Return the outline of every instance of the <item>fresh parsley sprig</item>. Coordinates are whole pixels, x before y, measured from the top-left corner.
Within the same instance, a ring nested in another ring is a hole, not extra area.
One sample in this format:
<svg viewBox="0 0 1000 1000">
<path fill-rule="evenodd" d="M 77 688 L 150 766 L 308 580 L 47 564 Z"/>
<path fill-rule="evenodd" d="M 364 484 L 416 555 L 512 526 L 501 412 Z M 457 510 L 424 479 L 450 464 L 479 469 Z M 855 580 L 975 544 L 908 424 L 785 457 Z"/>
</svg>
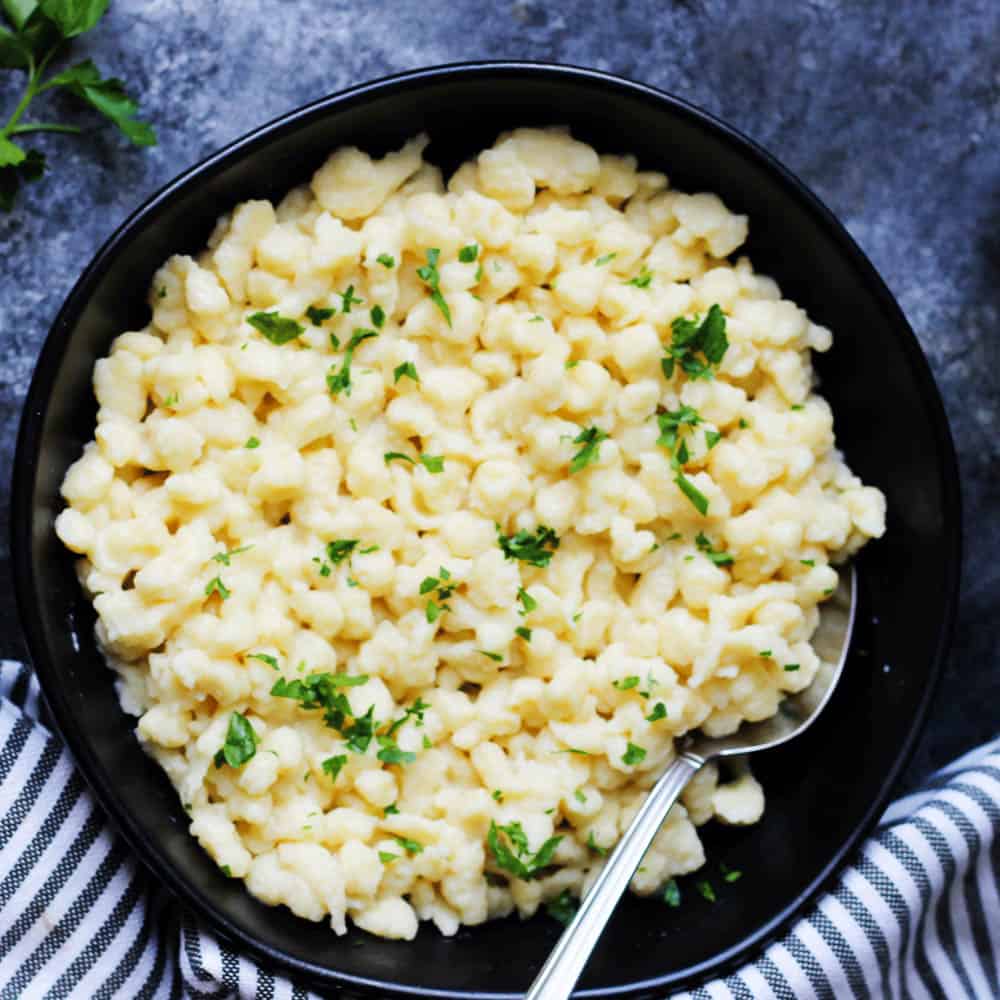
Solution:
<svg viewBox="0 0 1000 1000">
<path fill-rule="evenodd" d="M 38 149 L 25 147 L 20 137 L 42 133 L 80 134 L 80 126 L 46 121 L 24 121 L 24 115 L 34 99 L 47 92 L 58 89 L 75 97 L 112 121 L 131 142 L 139 147 L 156 145 L 156 136 L 152 127 L 136 118 L 138 106 L 127 94 L 121 81 L 115 78 L 104 78 L 91 60 L 85 60 L 49 76 L 46 71 L 68 51 L 71 40 L 93 29 L 106 12 L 110 0 L 0 0 L 0 69 L 21 70 L 27 75 L 26 87 L 19 101 L 0 130 L 0 211 L 11 212 L 21 185 L 40 179 L 46 168 L 46 158 Z"/>
<path fill-rule="evenodd" d="M 683 467 L 690 459 L 688 448 L 681 432 L 684 427 L 694 427 L 701 423 L 702 419 L 695 409 L 683 404 L 679 410 L 662 412 L 657 415 L 660 433 L 656 443 L 667 449 L 670 454 L 670 463 L 675 475 L 675 483 L 701 515 L 706 515 L 709 507 L 709 501 L 684 474 Z"/>
<path fill-rule="evenodd" d="M 556 849 L 563 838 L 559 836 L 548 838 L 536 852 L 531 852 L 527 836 L 520 822 L 516 821 L 506 825 L 497 825 L 495 821 L 491 821 L 487 842 L 496 864 L 501 868 L 523 880 L 531 880 L 539 877 L 543 870 L 552 864 L 552 859 Z"/>
<path fill-rule="evenodd" d="M 560 546 L 560 540 L 554 530 L 544 525 L 539 525 L 533 533 L 523 529 L 511 536 L 505 535 L 499 525 L 496 525 L 498 543 L 506 558 L 519 560 L 541 568 L 547 567 L 551 560 L 553 553 Z"/>
<path fill-rule="evenodd" d="M 598 460 L 601 441 L 608 439 L 608 434 L 596 426 L 592 426 L 582 429 L 580 434 L 573 438 L 572 443 L 581 445 L 580 449 L 573 455 L 569 465 L 569 471 L 571 475 L 575 474 Z"/>
<path fill-rule="evenodd" d="M 672 321 L 672 344 L 665 348 L 665 357 L 660 361 L 664 376 L 668 379 L 672 378 L 676 364 L 692 379 L 713 379 L 713 367 L 720 364 L 729 346 L 726 330 L 726 318 L 719 305 L 713 304 L 703 320 L 678 317 Z M 704 359 L 698 358 L 699 353 Z"/>
<path fill-rule="evenodd" d="M 417 273 L 420 278 L 428 287 L 431 299 L 445 318 L 448 327 L 452 327 L 452 321 L 450 309 L 439 288 L 440 276 L 437 266 L 440 254 L 440 248 L 428 248 L 426 252 L 427 265 L 417 268 Z"/>
</svg>

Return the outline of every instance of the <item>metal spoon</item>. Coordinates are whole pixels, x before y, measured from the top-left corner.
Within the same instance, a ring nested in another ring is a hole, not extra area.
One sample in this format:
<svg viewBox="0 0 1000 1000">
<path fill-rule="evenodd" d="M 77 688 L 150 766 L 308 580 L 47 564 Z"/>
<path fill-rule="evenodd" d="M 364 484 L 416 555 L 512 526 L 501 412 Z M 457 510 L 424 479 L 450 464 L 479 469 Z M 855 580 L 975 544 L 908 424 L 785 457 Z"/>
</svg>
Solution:
<svg viewBox="0 0 1000 1000">
<path fill-rule="evenodd" d="M 828 702 L 844 669 L 855 617 L 857 584 L 855 572 L 852 566 L 842 576 L 835 594 L 823 606 L 813 644 L 823 664 L 810 687 L 784 701 L 775 717 L 760 722 L 743 724 L 735 734 L 721 738 L 691 737 L 651 791 L 627 830 L 623 835 L 527 993 L 526 1000 L 565 1000 L 569 997 L 611 915 L 669 811 L 695 773 L 710 760 L 757 752 L 783 744 L 808 729 Z"/>
</svg>

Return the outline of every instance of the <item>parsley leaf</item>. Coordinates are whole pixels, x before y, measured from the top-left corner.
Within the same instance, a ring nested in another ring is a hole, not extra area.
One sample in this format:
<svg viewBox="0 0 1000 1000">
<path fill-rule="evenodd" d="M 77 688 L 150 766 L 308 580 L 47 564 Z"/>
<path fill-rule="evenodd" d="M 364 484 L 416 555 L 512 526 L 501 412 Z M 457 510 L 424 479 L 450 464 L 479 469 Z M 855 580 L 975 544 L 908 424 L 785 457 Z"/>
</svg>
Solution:
<svg viewBox="0 0 1000 1000">
<path fill-rule="evenodd" d="M 350 314 L 352 305 L 360 305 L 364 304 L 364 300 L 355 296 L 355 290 L 353 284 L 350 284 L 344 293 L 336 293 L 342 298 L 342 310 L 344 314 Z"/>
<path fill-rule="evenodd" d="M 393 256 L 387 253 L 380 253 L 376 259 L 379 264 L 388 269 L 392 269 L 395 265 L 395 260 Z"/>
<path fill-rule="evenodd" d="M 458 256 L 459 261 L 463 263 L 471 263 L 476 261 L 479 253 L 479 248 L 477 244 L 471 244 L 462 247 L 459 251 Z"/>
<path fill-rule="evenodd" d="M 603 857 L 608 854 L 608 848 L 602 846 L 596 843 L 592 829 L 588 834 L 587 845 L 588 847 L 600 856 Z"/>
<path fill-rule="evenodd" d="M 304 327 L 294 320 L 279 315 L 275 310 L 271 312 L 258 312 L 247 317 L 247 322 L 261 333 L 272 343 L 279 346 L 283 345 L 299 337 L 305 331 Z"/>
<path fill-rule="evenodd" d="M 210 597 L 217 592 L 223 601 L 227 599 L 231 596 L 231 591 L 225 585 L 221 579 L 218 575 L 209 581 L 204 590 L 205 595 Z"/>
<path fill-rule="evenodd" d="M 381 329 L 384 325 L 386 317 L 384 310 L 380 305 L 375 304 L 370 311 L 370 315 L 373 325 L 377 329 Z"/>
<path fill-rule="evenodd" d="M 440 277 L 437 265 L 440 254 L 439 248 L 431 248 L 426 250 L 427 264 L 417 269 L 417 274 L 430 290 L 430 297 L 444 317 L 448 326 L 452 326 L 450 309 L 441 292 L 439 286 Z"/>
<path fill-rule="evenodd" d="M 422 454 L 418 456 L 420 463 L 432 474 L 439 474 L 443 472 L 444 460 L 444 456 L 433 456 Z"/>
<path fill-rule="evenodd" d="M 477 650 L 483 655 L 495 662 L 501 663 L 503 662 L 503 658 L 502 654 L 486 650 Z"/>
<path fill-rule="evenodd" d="M 375 330 L 355 329 L 346 347 L 342 365 L 338 372 L 333 365 L 326 377 L 327 384 L 331 393 L 336 395 L 343 390 L 348 397 L 351 393 L 351 367 L 355 350 L 364 341 L 378 336 Z"/>
<path fill-rule="evenodd" d="M 260 442 L 258 438 L 254 436 L 250 436 L 247 440 L 244 446 L 247 449 L 253 450 L 260 446 Z"/>
<path fill-rule="evenodd" d="M 625 691 L 637 687 L 640 682 L 640 678 L 636 675 L 631 675 L 619 680 L 612 681 L 612 686 L 621 691 Z"/>
<path fill-rule="evenodd" d="M 715 565 L 720 566 L 729 565 L 734 562 L 734 557 L 722 549 L 715 550 L 710 541 L 704 533 L 699 532 L 695 539 L 697 548 L 707 556 Z"/>
<path fill-rule="evenodd" d="M 416 464 L 415 460 L 403 453 L 391 451 L 393 452 L 384 453 L 384 461 L 386 465 L 395 460 L 400 460 L 405 461 L 411 464 Z"/>
<path fill-rule="evenodd" d="M 412 362 L 405 362 L 394 368 L 394 384 L 399 382 L 402 377 L 407 377 L 419 384 L 420 379 L 415 366 Z"/>
<path fill-rule="evenodd" d="M 663 702 L 657 702 L 650 714 L 646 716 L 646 720 L 651 723 L 658 721 L 667 717 L 667 711 Z"/>
<path fill-rule="evenodd" d="M 643 748 L 628 741 L 626 751 L 622 757 L 622 762 L 630 766 L 640 763 L 645 759 L 647 751 Z"/>
<path fill-rule="evenodd" d="M 381 863 L 386 864 L 390 863 L 395 860 L 398 859 L 399 855 L 391 852 L 379 851 L 378 853 L 378 857 Z"/>
<path fill-rule="evenodd" d="M 665 886 L 663 893 L 663 901 L 672 908 L 676 908 L 680 906 L 681 900 L 681 894 L 679 886 L 675 878 L 670 878 Z"/>
<path fill-rule="evenodd" d="M 716 894 L 711 884 L 706 880 L 702 880 L 695 883 L 697 891 L 710 903 L 715 903 L 717 900 Z"/>
<path fill-rule="evenodd" d="M 512 536 L 504 535 L 498 524 L 496 527 L 499 546 L 507 559 L 517 559 L 544 569 L 549 565 L 554 550 L 558 549 L 560 542 L 554 530 L 544 525 L 539 525 L 534 533 L 522 529 Z"/>
<path fill-rule="evenodd" d="M 564 926 L 568 926 L 577 912 L 579 904 L 567 888 L 554 898 L 547 901 L 545 905 L 547 914 L 557 920 Z"/>
<path fill-rule="evenodd" d="M 305 315 L 309 319 L 313 326 L 319 327 L 336 313 L 335 307 L 319 307 L 311 304 L 307 309 Z"/>
<path fill-rule="evenodd" d="M 409 854 L 413 855 L 421 853 L 424 849 L 423 845 L 414 840 L 399 836 L 392 838 Z"/>
<path fill-rule="evenodd" d="M 537 600 L 530 595 L 525 589 L 518 587 L 517 596 L 524 609 L 518 613 L 524 616 L 537 608 L 538 604 Z"/>
<path fill-rule="evenodd" d="M 800 670 L 800 665 L 796 663 L 784 664 L 784 670 L 787 672 L 792 672 Z"/>
<path fill-rule="evenodd" d="M 598 267 L 605 266 L 617 257 L 617 252 L 612 252 L 597 258 L 594 262 L 594 265 Z"/>
<path fill-rule="evenodd" d="M 519 626 L 514 629 L 516 634 L 527 642 L 531 642 L 532 630 L 524 626 Z"/>
<path fill-rule="evenodd" d="M 342 539 L 329 542 L 326 546 L 326 551 L 327 557 L 332 563 L 337 564 L 341 563 L 344 559 L 349 557 L 360 541 L 357 539 Z"/>
<path fill-rule="evenodd" d="M 665 349 L 665 357 L 660 361 L 664 376 L 669 379 L 673 376 L 676 364 L 692 379 L 702 378 L 709 379 L 713 377 L 712 366 L 720 364 L 728 348 L 725 316 L 718 304 L 713 304 L 702 322 L 696 319 L 690 320 L 680 316 L 672 321 L 672 344 Z M 696 357 L 699 353 L 704 357 L 704 361 Z"/>
<path fill-rule="evenodd" d="M 212 556 L 212 560 L 227 566 L 231 566 L 231 557 L 238 554 L 248 551 L 253 548 L 252 544 L 223 552 L 217 553 Z"/>
<path fill-rule="evenodd" d="M 398 805 L 394 802 L 383 808 L 383 813 L 386 818 L 390 815 L 399 815 L 399 810 Z"/>
<path fill-rule="evenodd" d="M 332 781 L 336 781 L 339 774 L 343 767 L 347 764 L 348 758 L 346 754 L 340 754 L 328 758 L 322 761 L 321 767 L 323 772 L 329 775 Z"/>
<path fill-rule="evenodd" d="M 374 712 L 374 705 L 370 705 L 367 711 L 361 716 L 355 716 L 352 725 L 343 729 L 342 734 L 345 738 L 348 749 L 360 754 L 366 753 L 374 734 L 375 727 Z"/>
<path fill-rule="evenodd" d="M 262 653 L 252 653 L 247 655 L 247 659 L 256 659 L 264 663 L 276 671 L 279 670 L 279 664 L 277 658 L 271 655 Z"/>
<path fill-rule="evenodd" d="M 324 724 L 344 735 L 346 719 L 353 716 L 353 711 L 341 688 L 358 686 L 367 683 L 368 675 L 331 674 L 324 672 L 289 681 L 282 677 L 277 679 L 270 692 L 271 696 L 288 698 L 298 701 L 301 708 L 305 710 L 323 709 Z"/>
<path fill-rule="evenodd" d="M 217 751 L 214 757 L 214 764 L 217 769 L 226 764 L 234 768 L 239 768 L 255 756 L 259 740 L 249 720 L 242 714 L 234 711 L 230 716 L 227 732 L 223 746 Z"/>
<path fill-rule="evenodd" d="M 631 279 L 624 284 L 642 289 L 647 289 L 651 283 L 653 275 L 644 267 L 639 275 Z"/>
<path fill-rule="evenodd" d="M 527 837 L 520 822 L 515 821 L 507 825 L 499 826 L 492 820 L 486 841 L 497 865 L 522 880 L 531 880 L 539 877 L 543 870 L 550 865 L 556 849 L 563 838 L 559 836 L 550 837 L 534 854 L 530 851 Z"/>
<path fill-rule="evenodd" d="M 569 467 L 569 471 L 571 475 L 580 471 L 588 465 L 598 460 L 600 443 L 608 438 L 607 434 L 594 425 L 582 430 L 580 434 L 574 438 L 572 443 L 581 445 L 580 450 L 572 457 Z"/>
<path fill-rule="evenodd" d="M 722 438 L 722 434 L 717 431 L 707 429 L 705 432 L 706 447 L 708 451 L 716 446 Z"/>
<path fill-rule="evenodd" d="M 670 451 L 670 463 L 675 473 L 675 483 L 703 516 L 707 513 L 709 504 L 707 499 L 684 474 L 681 466 L 690 459 L 686 443 L 680 433 L 685 426 L 694 427 L 701 423 L 702 419 L 695 409 L 683 404 L 679 410 L 657 413 L 660 435 L 656 443 Z"/>
</svg>

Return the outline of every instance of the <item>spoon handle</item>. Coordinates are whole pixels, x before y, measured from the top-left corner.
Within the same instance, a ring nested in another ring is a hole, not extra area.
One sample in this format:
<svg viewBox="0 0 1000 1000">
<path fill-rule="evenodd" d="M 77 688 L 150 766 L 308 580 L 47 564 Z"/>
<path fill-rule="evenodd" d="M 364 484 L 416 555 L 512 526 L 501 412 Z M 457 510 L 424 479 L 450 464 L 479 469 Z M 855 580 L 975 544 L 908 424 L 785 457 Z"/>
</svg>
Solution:
<svg viewBox="0 0 1000 1000">
<path fill-rule="evenodd" d="M 705 762 L 699 757 L 681 755 L 673 761 L 654 787 L 612 853 L 584 899 L 576 915 L 563 933 L 526 995 L 526 1000 L 568 1000 L 573 989 L 620 898 L 671 808 L 692 777 Z"/>
</svg>

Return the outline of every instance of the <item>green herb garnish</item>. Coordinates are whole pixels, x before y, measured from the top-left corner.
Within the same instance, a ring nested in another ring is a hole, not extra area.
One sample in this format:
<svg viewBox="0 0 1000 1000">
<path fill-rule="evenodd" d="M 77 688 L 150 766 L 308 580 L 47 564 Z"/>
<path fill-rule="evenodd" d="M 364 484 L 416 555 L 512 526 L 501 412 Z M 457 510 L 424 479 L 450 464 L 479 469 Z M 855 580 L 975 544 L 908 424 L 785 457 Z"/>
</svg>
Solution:
<svg viewBox="0 0 1000 1000">
<path fill-rule="evenodd" d="M 554 550 L 558 549 L 560 542 L 554 530 L 544 525 L 539 525 L 533 533 L 523 529 L 512 536 L 504 535 L 498 524 L 496 527 L 499 546 L 507 559 L 517 559 L 541 568 L 548 567 Z"/>
<path fill-rule="evenodd" d="M 564 889 L 554 898 L 547 901 L 545 905 L 546 913 L 564 926 L 568 926 L 577 912 L 579 905 L 568 889 Z"/>
<path fill-rule="evenodd" d="M 380 851 L 378 853 L 378 857 L 381 863 L 386 864 L 390 863 L 395 860 L 400 856 L 390 852 Z"/>
<path fill-rule="evenodd" d="M 424 846 L 418 842 L 414 840 L 399 836 L 393 838 L 409 855 L 415 855 L 420 853 L 424 850 Z"/>
<path fill-rule="evenodd" d="M 600 267 L 606 265 L 616 258 L 617 254 L 616 252 L 611 252 L 598 258 L 594 261 L 594 265 Z"/>
<path fill-rule="evenodd" d="M 413 362 L 405 362 L 394 368 L 394 384 L 399 382 L 402 377 L 407 377 L 419 384 L 420 380 L 416 367 Z"/>
<path fill-rule="evenodd" d="M 347 755 L 342 754 L 329 757 L 322 761 L 321 767 L 323 772 L 330 776 L 331 780 L 335 782 L 341 770 L 347 763 L 348 759 Z"/>
<path fill-rule="evenodd" d="M 375 304 L 370 311 L 370 316 L 373 326 L 377 329 L 382 329 L 385 323 L 386 315 L 381 305 Z"/>
<path fill-rule="evenodd" d="M 654 706 L 650 714 L 646 716 L 646 721 L 652 723 L 663 719 L 667 717 L 667 710 L 665 704 L 662 702 L 657 702 Z"/>
<path fill-rule="evenodd" d="M 730 554 L 722 549 L 715 550 L 710 541 L 704 533 L 699 532 L 695 539 L 696 547 L 703 553 L 717 566 L 731 565 L 734 561 L 734 557 Z"/>
<path fill-rule="evenodd" d="M 626 285 L 634 286 L 641 289 L 645 289 L 649 287 L 651 283 L 653 275 L 644 267 L 639 275 L 626 282 Z"/>
<path fill-rule="evenodd" d="M 713 304 L 702 322 L 697 318 L 690 320 L 680 316 L 672 321 L 672 344 L 665 349 L 665 357 L 660 361 L 664 376 L 669 379 L 673 376 L 676 364 L 691 378 L 713 378 L 712 366 L 720 364 L 728 348 L 725 316 L 718 304 Z M 697 357 L 700 352 L 704 360 Z"/>
<path fill-rule="evenodd" d="M 205 595 L 210 597 L 217 592 L 222 600 L 226 600 L 231 596 L 231 592 L 225 585 L 221 579 L 218 575 L 209 581 L 204 590 Z"/>
<path fill-rule="evenodd" d="M 479 253 L 479 248 L 477 244 L 471 244 L 462 247 L 459 251 L 458 256 L 458 260 L 463 263 L 471 263 L 476 261 Z"/>
<path fill-rule="evenodd" d="M 448 326 L 452 326 L 450 309 L 441 292 L 439 286 L 440 277 L 437 266 L 440 253 L 439 248 L 431 248 L 426 250 L 427 264 L 417 269 L 417 274 L 430 290 L 430 297 L 445 318 Z"/>
<path fill-rule="evenodd" d="M 486 841 L 497 865 L 522 880 L 531 880 L 540 876 L 541 872 L 551 864 L 556 849 L 563 838 L 559 836 L 550 837 L 534 854 L 530 851 L 527 837 L 520 822 L 515 821 L 509 824 L 500 826 L 492 820 Z"/>
<path fill-rule="evenodd" d="M 259 653 L 246 654 L 248 659 L 255 659 L 264 663 L 276 671 L 280 669 L 277 658 L 269 654 Z"/>
<path fill-rule="evenodd" d="M 335 396 L 343 390 L 348 397 L 351 393 L 351 367 L 356 348 L 364 341 L 378 336 L 375 330 L 355 329 L 346 347 L 342 365 L 339 371 L 333 365 L 326 377 L 327 384 L 330 392 Z"/>
<path fill-rule="evenodd" d="M 24 148 L 22 137 L 44 132 L 74 135 L 84 131 L 80 126 L 50 122 L 21 120 L 32 100 L 42 93 L 57 89 L 88 105 L 107 118 L 136 146 L 156 145 L 156 136 L 152 127 L 136 118 L 137 104 L 127 94 L 121 81 L 115 78 L 103 78 L 94 63 L 88 59 L 45 77 L 50 65 L 65 53 L 71 40 L 93 29 L 106 12 L 108 0 L 3 0 L 0 6 L 10 26 L 5 26 L 0 15 L 0 68 L 23 70 L 27 77 L 24 92 L 7 121 L 0 128 L 0 211 L 11 212 L 21 185 L 39 180 L 46 169 L 45 156 L 37 150 Z"/>
<path fill-rule="evenodd" d="M 643 748 L 628 741 L 626 751 L 622 757 L 622 761 L 627 765 L 634 765 L 640 763 L 645 759 L 647 751 Z"/>
<path fill-rule="evenodd" d="M 306 329 L 296 321 L 279 315 L 275 310 L 271 312 L 257 312 L 247 317 L 247 322 L 261 333 L 272 343 L 279 346 L 283 345 L 299 337 Z"/>
<path fill-rule="evenodd" d="M 536 609 L 538 604 L 537 600 L 530 595 L 525 589 L 519 587 L 517 593 L 518 600 L 522 603 L 522 610 L 518 613 L 523 616 Z"/>
<path fill-rule="evenodd" d="M 697 891 L 710 903 L 715 903 L 717 899 L 714 889 L 710 883 L 706 880 L 702 880 L 695 883 Z"/>
<path fill-rule="evenodd" d="M 213 759 L 215 767 L 219 770 L 225 763 L 234 768 L 239 768 L 255 756 L 259 740 L 249 720 L 242 714 L 234 711 L 230 716 L 226 737 L 223 745 L 216 753 Z"/>
<path fill-rule="evenodd" d="M 342 298 L 342 310 L 344 314 L 351 314 L 352 305 L 360 305 L 364 304 L 364 300 L 355 296 L 355 290 L 353 284 L 348 286 L 345 292 L 341 293 L 336 293 Z"/>
<path fill-rule="evenodd" d="M 217 553 L 212 556 L 212 560 L 226 566 L 231 566 L 231 557 L 242 553 L 248 551 L 253 548 L 252 544 L 223 552 Z"/>
<path fill-rule="evenodd" d="M 418 456 L 421 464 L 432 474 L 439 474 L 443 472 L 444 460 L 444 456 L 433 456 L 422 454 Z"/>
<path fill-rule="evenodd" d="M 314 327 L 320 327 L 324 322 L 332 317 L 336 312 L 335 307 L 321 307 L 314 305 L 310 305 L 306 310 L 305 314 Z"/>
<path fill-rule="evenodd" d="M 800 670 L 800 664 L 796 663 L 791 663 L 789 664 L 785 664 L 783 669 L 788 672 L 792 672 Z"/>
<path fill-rule="evenodd" d="M 519 626 L 514 629 L 516 634 L 527 642 L 531 642 L 532 630 L 524 626 Z"/>
<path fill-rule="evenodd" d="M 596 843 L 592 829 L 588 835 L 587 846 L 601 857 L 607 856 L 608 848 L 602 846 Z"/>
<path fill-rule="evenodd" d="M 258 438 L 254 436 L 250 436 L 246 441 L 244 447 L 251 450 L 260 447 L 260 442 Z"/>
<path fill-rule="evenodd" d="M 569 465 L 569 471 L 571 475 L 580 471 L 588 465 L 598 460 L 600 443 L 608 438 L 607 434 L 594 425 L 583 430 L 573 440 L 573 444 L 580 444 L 581 448 L 572 458 Z"/>
<path fill-rule="evenodd" d="M 380 253 L 376 259 L 379 264 L 388 269 L 392 269 L 395 265 L 395 260 L 393 256 L 387 253 Z"/>
<path fill-rule="evenodd" d="M 670 878 L 665 886 L 663 893 L 663 901 L 669 906 L 673 908 L 679 907 L 681 902 L 681 894 L 679 886 L 675 878 Z"/>
<path fill-rule="evenodd" d="M 492 651 L 482 650 L 478 650 L 478 652 L 495 662 L 502 663 L 503 661 L 503 655 Z"/>
</svg>

